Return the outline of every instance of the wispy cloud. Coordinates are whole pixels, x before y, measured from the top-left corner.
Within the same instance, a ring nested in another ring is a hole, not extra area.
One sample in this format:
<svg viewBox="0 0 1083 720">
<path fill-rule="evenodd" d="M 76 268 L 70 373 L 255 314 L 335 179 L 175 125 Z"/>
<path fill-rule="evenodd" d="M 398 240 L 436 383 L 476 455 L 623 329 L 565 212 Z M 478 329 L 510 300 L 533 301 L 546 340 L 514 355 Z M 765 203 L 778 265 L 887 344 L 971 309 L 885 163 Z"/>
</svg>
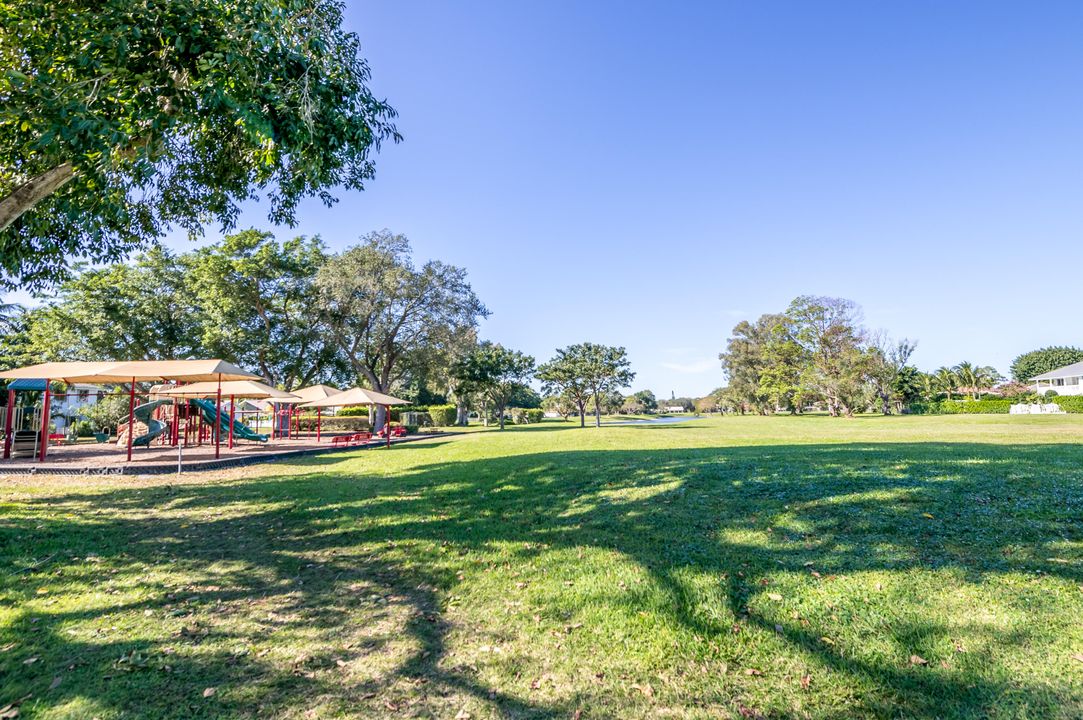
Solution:
<svg viewBox="0 0 1083 720">
<path fill-rule="evenodd" d="M 664 362 L 659 364 L 664 368 L 676 372 L 686 374 L 697 374 L 706 372 L 712 370 L 719 369 L 719 361 L 709 358 L 687 363 L 676 363 Z"/>
</svg>

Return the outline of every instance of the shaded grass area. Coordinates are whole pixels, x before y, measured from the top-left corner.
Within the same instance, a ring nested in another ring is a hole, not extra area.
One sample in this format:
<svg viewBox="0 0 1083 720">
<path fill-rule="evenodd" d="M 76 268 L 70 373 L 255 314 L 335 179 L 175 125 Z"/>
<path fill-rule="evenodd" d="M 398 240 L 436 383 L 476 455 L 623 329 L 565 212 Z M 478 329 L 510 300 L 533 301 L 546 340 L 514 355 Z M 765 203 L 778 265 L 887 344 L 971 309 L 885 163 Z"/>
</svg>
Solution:
<svg viewBox="0 0 1083 720">
<path fill-rule="evenodd" d="M 480 433 L 243 471 L 214 481 L 37 479 L 4 485 L 0 519 L 0 706 L 21 700 L 21 718 L 256 717 L 631 717 L 804 717 L 1076 718 L 1083 712 L 1083 585 L 1083 419 L 1067 418 L 725 418 L 654 427 L 562 428 L 555 424 Z"/>
</svg>

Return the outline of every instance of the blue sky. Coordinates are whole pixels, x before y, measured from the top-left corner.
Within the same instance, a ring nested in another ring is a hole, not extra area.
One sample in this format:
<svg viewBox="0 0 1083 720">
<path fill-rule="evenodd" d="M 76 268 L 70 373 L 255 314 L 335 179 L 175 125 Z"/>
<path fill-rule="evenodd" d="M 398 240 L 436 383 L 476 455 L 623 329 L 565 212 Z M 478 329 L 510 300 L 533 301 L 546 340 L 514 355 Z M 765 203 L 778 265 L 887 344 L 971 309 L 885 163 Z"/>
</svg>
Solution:
<svg viewBox="0 0 1083 720">
<path fill-rule="evenodd" d="M 1083 344 L 1079 319 L 1083 216 L 1083 44 L 1079 40 L 1083 3 L 1000 4 L 991 2 L 489 3 L 398 1 L 350 3 L 347 18 L 372 66 L 374 88 L 399 110 L 403 144 L 384 147 L 367 192 L 343 194 L 335 208 L 307 203 L 299 227 L 276 232 L 318 234 L 333 248 L 345 247 L 364 231 L 386 227 L 409 236 L 419 259 L 432 257 L 464 266 L 493 316 L 482 325 L 483 336 L 547 359 L 556 346 L 587 340 L 627 346 L 642 386 L 662 395 L 701 395 L 723 383 L 716 356 L 736 321 L 783 309 L 794 296 L 809 293 L 848 297 L 863 305 L 869 326 L 919 340 L 915 362 L 925 369 L 966 360 L 1006 370 L 1015 354 L 1047 344 Z M 246 210 L 241 225 L 269 226 L 264 209 Z"/>
</svg>

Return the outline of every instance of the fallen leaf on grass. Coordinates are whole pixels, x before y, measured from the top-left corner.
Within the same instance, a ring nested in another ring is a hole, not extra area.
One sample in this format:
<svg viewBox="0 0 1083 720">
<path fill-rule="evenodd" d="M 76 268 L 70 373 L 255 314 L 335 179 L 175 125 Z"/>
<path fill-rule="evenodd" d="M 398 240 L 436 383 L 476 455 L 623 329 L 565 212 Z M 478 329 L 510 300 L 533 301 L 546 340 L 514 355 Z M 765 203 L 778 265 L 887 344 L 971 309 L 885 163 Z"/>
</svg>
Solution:
<svg viewBox="0 0 1083 720">
<path fill-rule="evenodd" d="M 923 517 L 927 519 L 934 519 L 934 515 L 931 514 L 926 512 L 922 514 Z"/>
<path fill-rule="evenodd" d="M 49 690 L 54 690 L 60 685 L 62 681 L 62 677 L 58 675 L 54 677 L 49 687 Z"/>
<path fill-rule="evenodd" d="M 217 691 L 217 687 L 208 687 L 203 691 L 202 696 L 205 698 L 209 698 L 214 696 Z"/>
<path fill-rule="evenodd" d="M 810 685 L 811 679 L 811 675 L 806 674 L 801 677 L 800 682 L 801 688 L 804 690 L 808 690 Z"/>
<path fill-rule="evenodd" d="M 910 656 L 910 664 L 923 666 L 928 665 L 928 661 L 920 656 L 915 654 Z"/>
<path fill-rule="evenodd" d="M 455 716 L 455 720 L 468 720 L 471 718 L 471 714 L 465 709 L 461 709 Z"/>
<path fill-rule="evenodd" d="M 38 657 L 34 656 L 26 659 L 23 662 L 24 665 L 30 665 L 38 661 Z"/>
<path fill-rule="evenodd" d="M 654 688 L 649 684 L 642 685 L 636 684 L 632 684 L 630 687 L 641 692 L 645 697 L 649 698 L 653 698 L 654 694 Z"/>
<path fill-rule="evenodd" d="M 754 668 L 748 668 L 744 670 L 745 674 L 749 676 L 762 676 L 765 674 L 758 669 Z"/>
<path fill-rule="evenodd" d="M 1075 653 L 1070 656 L 1070 657 L 1075 660 L 1081 662 L 1083 662 L 1083 653 Z"/>
<path fill-rule="evenodd" d="M 775 593 L 768 593 L 767 597 L 771 600 L 777 602 L 782 601 L 783 597 L 781 594 Z"/>
<path fill-rule="evenodd" d="M 582 710 L 580 709 L 576 709 L 574 713 L 573 712 L 572 720 L 580 720 L 582 716 Z"/>
<path fill-rule="evenodd" d="M 820 637 L 821 642 L 822 642 L 830 646 L 834 646 L 836 644 L 834 640 L 829 637 L 825 636 Z"/>
</svg>

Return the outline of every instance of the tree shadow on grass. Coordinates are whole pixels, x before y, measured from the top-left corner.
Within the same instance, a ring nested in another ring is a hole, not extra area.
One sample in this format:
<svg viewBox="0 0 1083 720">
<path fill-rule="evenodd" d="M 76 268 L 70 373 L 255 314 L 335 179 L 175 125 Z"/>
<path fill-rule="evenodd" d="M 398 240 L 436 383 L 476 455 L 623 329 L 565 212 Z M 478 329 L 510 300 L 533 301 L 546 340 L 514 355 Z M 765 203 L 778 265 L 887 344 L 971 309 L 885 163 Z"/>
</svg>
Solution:
<svg viewBox="0 0 1083 720">
<path fill-rule="evenodd" d="M 523 567 L 556 553 L 588 548 L 626 558 L 647 573 L 652 591 L 606 589 L 589 598 L 608 615 L 634 618 L 648 603 L 687 636 L 704 639 L 696 660 L 740 668 L 746 660 L 726 639 L 742 632 L 777 650 L 780 661 L 819 667 L 853 691 L 842 707 L 804 702 L 814 717 L 981 717 L 1069 717 L 1083 707 L 1078 684 L 1063 676 L 1039 683 L 1002 663 L 962 670 L 936 665 L 960 633 L 999 652 L 1043 654 L 1043 609 L 1031 609 L 1034 628 L 910 612 L 889 618 L 867 634 L 878 650 L 847 647 L 829 635 L 861 612 L 839 600 L 871 591 L 859 584 L 867 573 L 890 573 L 899 606 L 932 607 L 944 599 L 907 596 L 913 573 L 940 573 L 979 589 L 1008 574 L 1082 582 L 1079 466 L 1083 453 L 1078 446 L 1004 446 L 954 443 L 904 444 L 857 443 L 643 451 L 563 451 L 417 465 L 391 477 L 353 476 L 318 457 L 297 464 L 317 471 L 215 485 L 190 485 L 75 493 L 26 502 L 0 521 L 0 556 L 13 571 L 0 581 L 4 601 L 19 610 L 0 630 L 0 645 L 16 644 L 0 656 L 0 703 L 33 693 L 23 716 L 90 703 L 95 709 L 137 716 L 153 701 L 159 717 L 233 717 L 298 715 L 305 711 L 381 716 L 401 712 L 440 717 L 453 716 L 464 706 L 506 717 L 569 717 L 579 705 L 605 707 L 615 687 L 604 685 L 545 695 L 492 686 L 474 663 L 449 646 L 449 601 L 464 585 L 456 558 L 483 557 L 502 546 Z M 670 708 L 721 707 L 737 712 L 756 693 L 742 684 L 756 678 L 738 675 L 735 682 L 654 699 Z M 582 608 L 582 596 L 561 594 L 559 583 L 543 601 L 552 617 L 572 617 Z M 803 717 L 787 696 L 762 711 L 773 717 Z M 66 588 L 85 599 L 79 607 L 43 605 Z M 796 601 L 790 614 L 778 611 L 770 597 L 777 586 Z M 296 657 L 281 657 L 281 647 L 304 647 Z M 805 598 L 833 597 L 825 606 Z M 911 653 L 931 666 L 909 662 Z"/>
</svg>

